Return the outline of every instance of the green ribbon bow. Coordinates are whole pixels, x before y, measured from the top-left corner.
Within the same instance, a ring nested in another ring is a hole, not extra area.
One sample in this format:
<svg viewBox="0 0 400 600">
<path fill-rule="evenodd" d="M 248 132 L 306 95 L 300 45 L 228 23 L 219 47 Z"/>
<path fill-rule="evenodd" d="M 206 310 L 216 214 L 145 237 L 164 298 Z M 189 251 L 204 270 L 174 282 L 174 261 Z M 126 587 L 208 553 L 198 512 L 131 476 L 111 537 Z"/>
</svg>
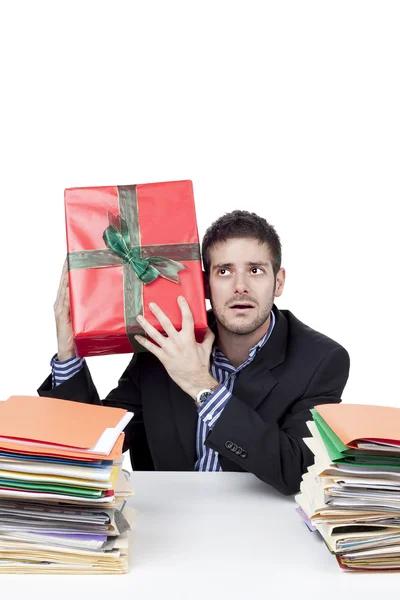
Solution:
<svg viewBox="0 0 400 600">
<path fill-rule="evenodd" d="M 160 256 L 154 256 L 146 258 L 141 258 L 140 247 L 136 247 L 132 246 L 128 228 L 126 221 L 119 214 L 116 218 L 110 211 L 108 215 L 110 226 L 103 232 L 103 239 L 106 245 L 116 254 L 121 257 L 124 262 L 132 267 L 135 273 L 142 283 L 147 284 L 152 282 L 160 276 L 175 283 L 180 283 L 178 272 L 186 268 L 184 265 L 174 260 Z"/>
<path fill-rule="evenodd" d="M 199 243 L 190 243 L 141 246 L 136 186 L 118 186 L 118 216 L 108 213 L 109 224 L 102 235 L 107 248 L 72 252 L 67 255 L 69 270 L 123 266 L 123 275 L 124 315 L 126 331 L 132 347 L 136 351 L 144 351 L 143 347 L 134 340 L 134 335 L 143 332 L 136 320 L 137 315 L 143 314 L 143 301 L 142 284 L 149 284 L 160 276 L 174 283 L 180 283 L 178 272 L 186 267 L 179 261 L 201 261 Z"/>
</svg>

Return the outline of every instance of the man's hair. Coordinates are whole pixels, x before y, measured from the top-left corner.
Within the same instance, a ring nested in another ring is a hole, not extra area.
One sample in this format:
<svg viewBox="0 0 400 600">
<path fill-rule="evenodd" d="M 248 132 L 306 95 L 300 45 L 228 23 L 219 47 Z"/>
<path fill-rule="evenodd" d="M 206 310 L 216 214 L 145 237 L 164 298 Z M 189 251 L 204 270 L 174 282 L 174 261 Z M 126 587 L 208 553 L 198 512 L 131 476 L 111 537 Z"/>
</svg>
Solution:
<svg viewBox="0 0 400 600">
<path fill-rule="evenodd" d="M 268 245 L 270 251 L 273 270 L 275 277 L 281 267 L 282 252 L 280 239 L 274 227 L 268 223 L 265 219 L 256 214 L 241 210 L 236 210 L 219 217 L 206 231 L 202 243 L 202 253 L 204 269 L 208 277 L 210 270 L 210 249 L 220 243 L 235 238 L 252 238 Z"/>
</svg>

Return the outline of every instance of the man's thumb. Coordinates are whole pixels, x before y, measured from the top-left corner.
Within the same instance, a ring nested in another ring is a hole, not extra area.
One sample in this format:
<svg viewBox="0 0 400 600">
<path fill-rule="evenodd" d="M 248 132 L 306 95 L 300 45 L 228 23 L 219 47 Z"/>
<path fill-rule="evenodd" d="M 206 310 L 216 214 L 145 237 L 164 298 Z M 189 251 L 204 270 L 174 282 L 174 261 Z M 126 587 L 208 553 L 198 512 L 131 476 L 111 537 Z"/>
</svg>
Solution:
<svg viewBox="0 0 400 600">
<path fill-rule="evenodd" d="M 204 344 L 208 345 L 211 349 L 213 343 L 215 339 L 215 335 L 214 334 L 210 328 L 207 328 L 204 338 L 203 343 Z"/>
</svg>

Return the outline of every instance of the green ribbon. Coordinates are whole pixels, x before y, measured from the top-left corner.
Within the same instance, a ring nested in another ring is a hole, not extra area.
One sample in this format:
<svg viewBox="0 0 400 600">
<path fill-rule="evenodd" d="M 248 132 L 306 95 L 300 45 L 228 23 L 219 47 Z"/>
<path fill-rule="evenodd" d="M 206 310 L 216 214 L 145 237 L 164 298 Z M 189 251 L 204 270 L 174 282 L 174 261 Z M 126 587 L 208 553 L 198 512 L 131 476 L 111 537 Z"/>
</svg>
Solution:
<svg viewBox="0 0 400 600">
<path fill-rule="evenodd" d="M 143 314 L 143 303 L 142 284 L 148 284 L 161 277 L 175 283 L 180 283 L 178 272 L 186 267 L 179 261 L 201 261 L 199 243 L 168 244 L 141 246 L 136 186 L 118 186 L 118 216 L 108 213 L 109 226 L 104 230 L 103 239 L 108 248 L 100 249 L 70 252 L 67 256 L 69 270 L 123 266 L 123 273 L 124 315 L 126 331 L 132 347 L 136 351 L 143 351 L 143 347 L 136 342 L 134 335 L 143 332 L 135 319 L 139 314 Z"/>
<path fill-rule="evenodd" d="M 125 220 L 119 215 L 116 217 L 109 211 L 108 216 L 110 225 L 104 232 L 103 239 L 107 246 L 116 254 L 121 257 L 123 261 L 131 266 L 135 273 L 142 283 L 147 284 L 152 282 L 160 276 L 175 283 L 180 283 L 178 272 L 183 269 L 186 269 L 186 266 L 174 260 L 160 256 L 145 257 L 141 258 L 140 247 L 133 247 L 131 241 L 127 224 Z"/>
</svg>

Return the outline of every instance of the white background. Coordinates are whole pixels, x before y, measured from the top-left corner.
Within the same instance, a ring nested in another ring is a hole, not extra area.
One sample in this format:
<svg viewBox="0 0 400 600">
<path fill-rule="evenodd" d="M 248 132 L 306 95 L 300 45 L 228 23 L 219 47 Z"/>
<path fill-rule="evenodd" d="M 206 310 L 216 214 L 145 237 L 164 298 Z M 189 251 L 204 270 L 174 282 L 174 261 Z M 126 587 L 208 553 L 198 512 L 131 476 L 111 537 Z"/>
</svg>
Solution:
<svg viewBox="0 0 400 600">
<path fill-rule="evenodd" d="M 53 306 L 66 250 L 63 197 L 65 187 L 127 184 L 182 179 L 193 180 L 200 236 L 210 222 L 225 212 L 241 207 L 258 212 L 274 225 L 281 237 L 288 284 L 277 306 L 289 309 L 300 319 L 343 344 L 351 355 L 351 375 L 343 397 L 346 402 L 399 405 L 399 235 L 400 83 L 400 9 L 398 1 L 272 2 L 238 1 L 98 2 L 2 2 L 0 14 L 1 89 L 0 136 L 1 227 L 0 231 L 1 315 L 0 398 L 15 394 L 33 394 L 49 372 L 49 361 L 56 348 Z M 113 388 L 131 356 L 124 355 L 87 360 L 101 396 Z"/>
</svg>

